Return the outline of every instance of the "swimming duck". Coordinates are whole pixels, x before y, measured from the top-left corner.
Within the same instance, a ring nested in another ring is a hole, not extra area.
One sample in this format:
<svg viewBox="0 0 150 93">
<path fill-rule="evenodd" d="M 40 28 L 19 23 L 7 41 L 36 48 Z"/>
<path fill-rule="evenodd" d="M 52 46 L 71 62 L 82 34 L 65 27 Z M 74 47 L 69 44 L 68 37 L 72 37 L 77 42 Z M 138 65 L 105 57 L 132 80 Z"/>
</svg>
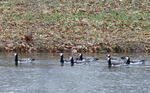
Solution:
<svg viewBox="0 0 150 93">
<path fill-rule="evenodd" d="M 79 55 L 79 58 L 76 58 L 76 61 L 79 62 L 87 62 L 96 61 L 100 59 L 93 57 L 89 57 L 83 58 L 83 54 L 81 52 Z"/>
<path fill-rule="evenodd" d="M 127 61 L 126 60 L 126 64 L 144 64 L 145 60 L 130 60 L 130 57 L 126 57 Z"/>
<path fill-rule="evenodd" d="M 34 61 L 35 61 L 35 59 L 29 58 L 18 59 L 18 53 L 14 53 L 15 59 L 15 64 L 17 67 L 19 63 L 30 63 Z"/>
</svg>

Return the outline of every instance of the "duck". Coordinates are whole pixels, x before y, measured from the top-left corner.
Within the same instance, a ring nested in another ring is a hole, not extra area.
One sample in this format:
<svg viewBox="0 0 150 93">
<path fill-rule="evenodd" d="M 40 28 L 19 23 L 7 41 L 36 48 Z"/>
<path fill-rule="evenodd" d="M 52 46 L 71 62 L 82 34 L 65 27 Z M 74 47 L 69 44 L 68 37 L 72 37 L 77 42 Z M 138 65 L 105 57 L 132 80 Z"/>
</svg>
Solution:
<svg viewBox="0 0 150 93">
<path fill-rule="evenodd" d="M 81 53 L 79 53 L 79 58 L 76 58 L 76 62 L 82 63 L 83 62 L 90 62 L 100 60 L 97 58 L 93 57 L 89 57 L 83 58 L 83 54 Z"/>
<path fill-rule="evenodd" d="M 18 57 L 18 53 L 14 53 L 15 59 L 15 64 L 17 67 L 19 63 L 30 63 L 34 61 L 36 60 L 32 58 L 27 58 L 19 59 Z"/>
<path fill-rule="evenodd" d="M 126 62 L 127 65 L 132 64 L 144 64 L 145 60 L 130 60 L 130 57 L 126 57 L 127 61 Z"/>
<path fill-rule="evenodd" d="M 119 66 L 123 64 L 124 63 L 112 62 L 112 61 L 110 57 L 107 58 L 108 66 L 109 68 L 113 66 Z"/>
</svg>

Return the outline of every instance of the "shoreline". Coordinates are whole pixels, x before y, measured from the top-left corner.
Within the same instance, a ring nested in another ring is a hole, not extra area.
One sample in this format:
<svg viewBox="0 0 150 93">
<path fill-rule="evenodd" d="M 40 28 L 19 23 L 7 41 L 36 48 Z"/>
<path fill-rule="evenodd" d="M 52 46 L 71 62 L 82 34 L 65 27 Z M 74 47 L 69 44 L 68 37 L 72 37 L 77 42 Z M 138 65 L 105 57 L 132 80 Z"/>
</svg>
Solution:
<svg viewBox="0 0 150 93">
<path fill-rule="evenodd" d="M 58 45 L 47 46 L 47 44 L 44 45 L 46 46 L 39 46 L 37 45 L 33 47 L 29 45 L 29 43 L 24 44 L 17 46 L 12 46 L 15 44 L 6 44 L 6 46 L 0 46 L 0 52 L 13 52 L 26 53 L 30 53 L 34 52 L 39 53 L 58 53 L 62 52 L 67 53 L 82 53 L 80 52 L 85 53 L 150 53 L 150 45 L 149 43 L 139 42 L 128 42 L 126 43 L 118 44 L 114 44 L 102 43 L 94 45 L 81 45 L 75 46 L 69 45 L 71 46 L 67 45 L 62 45 L 56 44 Z"/>
</svg>

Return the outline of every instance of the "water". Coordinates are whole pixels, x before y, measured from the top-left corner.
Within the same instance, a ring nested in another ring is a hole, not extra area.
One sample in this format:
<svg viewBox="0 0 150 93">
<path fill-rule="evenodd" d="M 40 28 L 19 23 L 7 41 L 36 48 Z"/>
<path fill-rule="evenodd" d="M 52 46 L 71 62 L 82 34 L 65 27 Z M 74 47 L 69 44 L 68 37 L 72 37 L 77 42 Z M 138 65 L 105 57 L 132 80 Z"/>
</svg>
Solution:
<svg viewBox="0 0 150 93">
<path fill-rule="evenodd" d="M 0 93 L 150 93 L 150 68 L 149 55 L 144 56 L 144 55 L 140 56 L 142 58 L 147 60 L 145 64 L 146 65 L 135 65 L 125 66 L 113 67 L 109 69 L 107 66 L 107 63 L 105 59 L 105 55 L 97 55 L 97 57 L 101 58 L 101 60 L 87 64 L 79 64 L 72 67 L 71 68 L 70 64 L 65 64 L 62 68 L 58 62 L 60 58 L 56 55 L 42 54 L 38 54 L 32 55 L 33 57 L 37 59 L 34 63 L 28 64 L 22 64 L 17 67 L 14 66 L 14 58 L 12 54 L 6 54 L 4 55 L 0 54 Z M 129 55 L 135 57 L 133 58 L 138 58 L 139 56 L 133 55 Z M 25 55 L 21 57 L 27 57 L 31 56 L 31 55 L 30 56 Z"/>
</svg>

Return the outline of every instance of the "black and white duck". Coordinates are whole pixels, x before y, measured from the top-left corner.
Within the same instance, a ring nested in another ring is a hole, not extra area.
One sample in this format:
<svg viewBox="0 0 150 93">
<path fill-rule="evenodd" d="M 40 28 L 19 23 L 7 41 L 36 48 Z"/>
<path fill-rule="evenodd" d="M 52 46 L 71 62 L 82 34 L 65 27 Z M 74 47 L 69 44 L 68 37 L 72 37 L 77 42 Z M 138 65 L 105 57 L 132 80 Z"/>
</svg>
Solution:
<svg viewBox="0 0 150 93">
<path fill-rule="evenodd" d="M 92 57 L 83 57 L 83 54 L 81 52 L 79 55 L 79 58 L 76 58 L 76 62 L 90 62 L 100 60 L 98 58 Z"/>
<path fill-rule="evenodd" d="M 144 64 L 145 62 L 145 60 L 130 60 L 130 57 L 126 57 L 126 61 L 127 59 L 126 64 Z"/>
<path fill-rule="evenodd" d="M 36 60 L 32 58 L 25 58 L 19 59 L 18 57 L 18 53 L 14 53 L 15 59 L 15 65 L 18 66 L 18 64 L 23 63 L 31 63 Z"/>
</svg>

